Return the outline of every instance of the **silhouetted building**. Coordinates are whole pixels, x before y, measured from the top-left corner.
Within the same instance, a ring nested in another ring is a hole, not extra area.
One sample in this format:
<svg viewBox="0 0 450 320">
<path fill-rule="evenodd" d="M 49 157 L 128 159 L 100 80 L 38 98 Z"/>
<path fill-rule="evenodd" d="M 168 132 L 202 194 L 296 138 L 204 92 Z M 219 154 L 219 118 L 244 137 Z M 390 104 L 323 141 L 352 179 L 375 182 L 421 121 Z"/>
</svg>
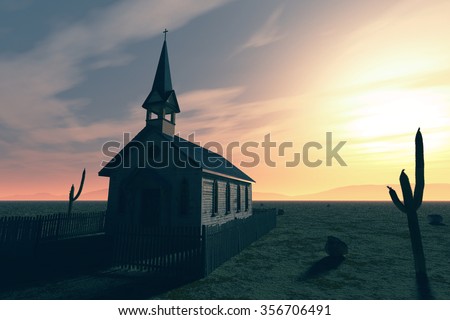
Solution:
<svg viewBox="0 0 450 320">
<path fill-rule="evenodd" d="M 166 39 L 164 41 L 152 89 L 142 106 L 147 110 L 145 126 L 98 174 L 110 178 L 108 198 L 107 217 L 109 223 L 130 223 L 148 226 L 205 225 L 221 223 L 237 218 L 244 218 L 252 214 L 252 179 L 223 157 L 187 140 L 175 135 L 175 116 L 180 110 L 175 92 L 172 87 Z"/>
</svg>

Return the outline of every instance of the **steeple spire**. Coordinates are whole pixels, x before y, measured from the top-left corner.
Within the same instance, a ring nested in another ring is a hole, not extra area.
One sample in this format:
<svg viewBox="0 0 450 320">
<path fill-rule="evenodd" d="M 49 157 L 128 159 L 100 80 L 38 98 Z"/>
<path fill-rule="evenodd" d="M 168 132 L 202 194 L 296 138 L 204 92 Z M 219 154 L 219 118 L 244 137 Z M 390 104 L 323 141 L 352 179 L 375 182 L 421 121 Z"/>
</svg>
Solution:
<svg viewBox="0 0 450 320">
<path fill-rule="evenodd" d="M 164 33 L 164 40 L 153 84 L 152 89 L 142 106 L 147 110 L 147 124 L 158 125 L 158 127 L 167 127 L 169 123 L 175 126 L 175 114 L 180 112 L 175 92 L 172 87 L 171 77 L 167 47 L 166 36 L 168 31 L 165 28 Z M 156 115 L 157 119 L 153 119 L 152 115 Z M 170 114 L 170 120 L 165 118 Z M 162 121 L 169 122 L 163 125 Z M 174 131 L 173 127 L 170 131 Z"/>
</svg>

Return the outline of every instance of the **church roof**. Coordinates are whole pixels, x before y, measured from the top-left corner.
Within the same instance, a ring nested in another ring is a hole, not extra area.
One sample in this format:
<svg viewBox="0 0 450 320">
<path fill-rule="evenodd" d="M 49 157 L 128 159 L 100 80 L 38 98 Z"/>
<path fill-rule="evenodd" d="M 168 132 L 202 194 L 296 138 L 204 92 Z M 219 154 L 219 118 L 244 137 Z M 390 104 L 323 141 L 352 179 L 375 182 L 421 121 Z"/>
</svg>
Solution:
<svg viewBox="0 0 450 320">
<path fill-rule="evenodd" d="M 173 143 L 192 160 L 200 164 L 201 168 L 205 171 L 209 172 L 250 182 L 256 182 L 225 158 L 222 156 L 198 145 L 193 143 L 178 136 L 173 136 Z"/>
<path fill-rule="evenodd" d="M 103 168 L 99 172 L 99 176 L 109 176 L 113 171 L 122 168 L 117 166 L 127 153 L 130 147 L 139 143 L 145 147 L 147 141 L 153 141 L 155 134 L 160 135 L 161 140 L 170 142 L 170 145 L 186 155 L 190 161 L 189 164 L 192 167 L 202 169 L 203 172 L 231 178 L 248 182 L 256 182 L 233 164 L 222 156 L 178 136 L 170 136 L 157 131 L 150 127 L 145 127 Z"/>
<path fill-rule="evenodd" d="M 155 112 L 160 112 L 164 107 L 167 112 L 172 112 L 179 113 L 180 111 L 175 92 L 172 87 L 170 68 L 166 40 L 164 41 L 153 84 L 152 89 L 142 106 L 143 108 L 151 110 Z"/>
</svg>

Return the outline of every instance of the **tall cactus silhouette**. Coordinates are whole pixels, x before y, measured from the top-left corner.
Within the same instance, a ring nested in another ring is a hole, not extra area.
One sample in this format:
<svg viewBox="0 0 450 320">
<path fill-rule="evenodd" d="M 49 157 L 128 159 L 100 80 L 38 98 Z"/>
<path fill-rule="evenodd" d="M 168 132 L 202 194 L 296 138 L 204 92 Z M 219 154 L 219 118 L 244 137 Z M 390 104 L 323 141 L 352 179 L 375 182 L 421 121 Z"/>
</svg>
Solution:
<svg viewBox="0 0 450 320">
<path fill-rule="evenodd" d="M 74 197 L 74 185 L 72 184 L 69 194 L 69 198 L 68 215 L 71 215 L 73 202 L 75 202 L 79 197 L 80 196 L 83 189 L 85 179 L 85 175 L 86 171 L 85 168 L 83 171 L 79 189 L 76 195 Z"/>
<path fill-rule="evenodd" d="M 408 225 L 410 234 L 412 250 L 414 260 L 417 284 L 420 298 L 427 299 L 432 298 L 427 276 L 425 258 L 423 248 L 421 235 L 418 221 L 417 212 L 422 203 L 424 189 L 425 185 L 424 178 L 424 152 L 422 135 L 419 128 L 416 134 L 415 141 L 415 159 L 416 165 L 415 169 L 416 183 L 413 195 L 408 176 L 407 176 L 404 169 L 403 169 L 400 175 L 400 183 L 404 200 L 402 204 L 395 190 L 388 186 L 390 196 L 396 207 L 407 215 Z"/>
</svg>

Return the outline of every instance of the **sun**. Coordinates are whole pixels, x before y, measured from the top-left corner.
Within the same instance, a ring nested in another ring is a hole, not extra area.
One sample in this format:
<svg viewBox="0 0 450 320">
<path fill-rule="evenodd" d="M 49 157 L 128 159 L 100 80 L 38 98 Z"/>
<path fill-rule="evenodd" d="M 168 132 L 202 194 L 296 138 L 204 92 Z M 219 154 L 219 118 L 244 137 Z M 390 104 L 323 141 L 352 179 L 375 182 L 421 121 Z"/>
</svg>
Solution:
<svg viewBox="0 0 450 320">
<path fill-rule="evenodd" d="M 402 90 L 395 89 L 391 90 L 380 90 L 364 93 L 356 97 L 356 102 L 359 106 L 354 112 L 354 117 L 348 125 L 350 130 L 365 138 L 373 138 L 391 136 L 391 137 L 404 135 L 415 131 L 418 127 L 422 127 L 430 129 L 438 128 L 444 126 L 448 123 L 446 120 L 449 116 L 447 109 L 439 95 L 428 90 L 417 91 L 411 90 Z"/>
</svg>

